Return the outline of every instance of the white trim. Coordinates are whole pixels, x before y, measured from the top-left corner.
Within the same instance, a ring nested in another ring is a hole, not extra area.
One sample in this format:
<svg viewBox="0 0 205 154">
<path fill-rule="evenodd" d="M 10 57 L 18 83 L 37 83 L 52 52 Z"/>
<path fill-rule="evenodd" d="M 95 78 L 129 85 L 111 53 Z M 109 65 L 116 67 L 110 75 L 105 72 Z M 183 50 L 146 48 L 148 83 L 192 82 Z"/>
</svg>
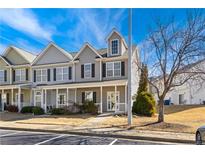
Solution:
<svg viewBox="0 0 205 154">
<path fill-rule="evenodd" d="M 115 56 L 120 54 L 120 50 L 119 52 L 120 48 L 120 46 L 119 48 L 120 44 L 119 41 L 120 43 L 119 39 L 112 39 L 110 42 L 110 54 L 111 56 Z M 118 52 L 113 54 L 112 49 L 112 43 L 113 41 L 117 41 L 118 43 L 117 42 L 117 47 L 118 49 L 117 48 Z"/>
<path fill-rule="evenodd" d="M 43 68 L 47 67 L 51 67 L 51 66 L 55 67 L 59 67 L 68 66 L 68 67 L 74 65 L 72 64 L 77 63 L 77 61 L 73 62 L 69 62 L 61 63 L 55 63 L 45 64 L 33 65 L 32 68 L 42 68 L 43 66 Z"/>
<path fill-rule="evenodd" d="M 35 90 L 34 93 L 34 106 L 37 106 L 36 98 L 37 96 L 40 97 L 41 102 L 39 103 L 42 104 L 42 91 L 40 90 Z M 41 93 L 37 95 L 38 92 L 39 92 Z"/>
<path fill-rule="evenodd" d="M 84 78 L 87 79 L 92 78 L 92 64 L 90 63 L 86 63 L 82 66 L 84 66 L 84 73 L 83 71 L 84 75 Z M 89 65 L 90 67 L 90 76 L 88 77 L 85 76 L 85 65 Z"/>
<path fill-rule="evenodd" d="M 81 51 L 85 51 L 84 50 L 87 46 L 97 55 L 101 58 L 103 57 L 88 43 L 85 43 L 81 48 L 80 50 L 75 56 L 72 61 L 73 61 L 83 52 Z"/>
<path fill-rule="evenodd" d="M 68 60 L 72 60 L 73 58 L 71 54 L 65 51 L 61 48 L 56 45 L 56 44 L 52 42 L 50 43 L 49 43 L 45 49 L 35 58 L 31 65 L 32 65 L 36 64 L 41 57 L 46 53 L 51 46 L 53 46 L 59 50 L 61 52 L 68 58 L 70 59 Z"/>
<path fill-rule="evenodd" d="M 0 54 L 0 57 L 7 65 L 12 66 L 3 58 Z"/>
<path fill-rule="evenodd" d="M 102 93 L 103 90 L 101 85 L 100 90 L 100 112 L 103 113 L 103 97 L 102 99 L 103 91 Z"/>
<path fill-rule="evenodd" d="M 121 61 L 114 61 L 110 62 L 106 62 L 106 78 L 113 77 L 121 77 Z M 120 63 L 120 75 L 117 75 L 117 76 L 114 74 L 115 70 L 114 65 L 115 67 L 115 63 Z M 108 72 L 107 68 L 109 68 L 107 66 L 108 64 L 112 64 L 113 69 L 112 70 L 112 76 L 108 76 L 107 73 L 108 75 L 107 70 Z"/>
</svg>

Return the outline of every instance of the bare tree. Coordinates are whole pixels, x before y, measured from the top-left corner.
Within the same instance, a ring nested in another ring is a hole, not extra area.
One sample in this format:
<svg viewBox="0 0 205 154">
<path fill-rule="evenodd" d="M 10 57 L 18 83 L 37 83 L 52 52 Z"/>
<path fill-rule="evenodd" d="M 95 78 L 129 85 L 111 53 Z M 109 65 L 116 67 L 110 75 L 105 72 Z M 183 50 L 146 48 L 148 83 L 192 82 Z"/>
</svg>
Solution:
<svg viewBox="0 0 205 154">
<path fill-rule="evenodd" d="M 186 20 L 180 22 L 176 22 L 172 16 L 166 23 L 166 19 L 161 20 L 156 18 L 155 22 L 155 26 L 154 30 L 151 30 L 147 39 L 143 44 L 141 49 L 144 54 L 140 54 L 144 56 L 144 63 L 148 64 L 149 70 L 149 75 L 155 78 L 150 78 L 149 83 L 155 91 L 157 95 L 158 99 L 159 111 L 158 122 L 164 122 L 164 100 L 168 92 L 174 88 L 181 85 L 185 84 L 188 80 L 197 78 L 195 77 L 200 75 L 198 74 L 204 73 L 204 69 L 196 69 L 195 64 L 204 56 L 205 50 L 205 14 L 200 10 L 192 10 L 191 12 L 187 12 Z"/>
</svg>

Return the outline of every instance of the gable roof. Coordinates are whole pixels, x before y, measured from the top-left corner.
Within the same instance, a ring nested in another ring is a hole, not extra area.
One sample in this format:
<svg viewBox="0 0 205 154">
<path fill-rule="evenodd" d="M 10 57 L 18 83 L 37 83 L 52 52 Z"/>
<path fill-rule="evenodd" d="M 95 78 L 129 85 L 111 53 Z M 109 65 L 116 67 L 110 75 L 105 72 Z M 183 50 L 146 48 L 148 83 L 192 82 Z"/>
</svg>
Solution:
<svg viewBox="0 0 205 154">
<path fill-rule="evenodd" d="M 4 57 L 0 55 L 0 59 L 2 59 L 6 64 L 10 66 L 11 65 Z"/>
<path fill-rule="evenodd" d="M 121 33 L 117 31 L 116 28 L 113 28 L 112 30 L 106 38 L 106 40 L 107 42 L 110 37 L 111 37 L 113 33 L 116 33 L 121 37 L 124 44 L 127 49 L 128 47 L 125 40 L 124 41 L 124 37 L 120 34 Z"/>
<path fill-rule="evenodd" d="M 10 51 L 10 49 L 13 49 L 14 50 L 25 59 L 28 63 L 32 63 L 32 62 L 36 57 L 37 56 L 33 54 L 27 51 L 26 51 L 23 49 L 13 46 L 9 46 L 8 49 L 7 47 L 3 55 L 5 57 L 6 57 Z"/>
<path fill-rule="evenodd" d="M 32 64 L 32 65 L 37 63 L 37 62 L 48 50 L 51 46 L 53 46 L 58 49 L 58 50 L 68 58 L 71 60 L 73 59 L 73 56 L 69 53 L 60 47 L 55 44 L 56 43 L 50 42 L 46 47 L 35 59 Z"/>
<path fill-rule="evenodd" d="M 79 52 L 77 53 L 73 59 L 73 61 L 79 56 L 86 47 L 89 47 L 95 54 L 101 58 L 103 57 L 98 53 L 96 49 L 94 49 L 87 41 L 81 48 Z"/>
</svg>

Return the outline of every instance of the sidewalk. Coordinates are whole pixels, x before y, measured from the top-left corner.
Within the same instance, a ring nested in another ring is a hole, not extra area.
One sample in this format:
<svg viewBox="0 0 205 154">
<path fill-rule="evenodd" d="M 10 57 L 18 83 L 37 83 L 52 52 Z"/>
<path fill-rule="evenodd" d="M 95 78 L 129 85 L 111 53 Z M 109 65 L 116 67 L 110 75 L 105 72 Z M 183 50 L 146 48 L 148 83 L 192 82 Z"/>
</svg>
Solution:
<svg viewBox="0 0 205 154">
<path fill-rule="evenodd" d="M 193 144 L 195 139 L 195 135 L 193 134 L 187 133 L 183 133 L 163 132 L 159 131 L 139 130 L 128 130 L 125 128 L 112 127 L 102 128 L 98 128 L 96 127 L 97 123 L 96 120 L 91 120 L 88 124 L 90 125 L 84 124 L 80 126 L 74 127 L 73 127 L 69 125 L 65 125 L 45 124 L 30 124 L 7 121 L 0 121 L 0 129 L 13 129 L 18 130 L 37 131 L 50 132 L 61 133 L 65 133 L 83 135 L 99 136 L 110 137 L 114 137 L 132 139 L 149 140 L 156 141 L 173 142 L 184 143 L 188 143 Z M 107 119 L 103 117 L 103 118 L 99 120 L 105 120 Z"/>
</svg>

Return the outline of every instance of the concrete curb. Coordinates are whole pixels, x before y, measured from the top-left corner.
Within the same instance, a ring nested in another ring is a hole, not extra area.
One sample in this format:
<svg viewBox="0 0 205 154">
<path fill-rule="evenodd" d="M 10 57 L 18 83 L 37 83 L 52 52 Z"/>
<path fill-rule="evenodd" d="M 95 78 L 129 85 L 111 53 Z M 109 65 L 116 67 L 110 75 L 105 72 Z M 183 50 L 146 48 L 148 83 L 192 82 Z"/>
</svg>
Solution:
<svg viewBox="0 0 205 154">
<path fill-rule="evenodd" d="M 12 130 L 25 131 L 42 132 L 52 133 L 67 134 L 79 135 L 86 136 L 90 136 L 107 137 L 117 138 L 126 139 L 142 140 L 149 141 L 154 141 L 163 142 L 178 143 L 195 144 L 195 141 L 191 140 L 173 139 L 169 138 L 151 137 L 143 136 L 139 136 L 121 135 L 115 134 L 101 133 L 97 133 L 79 132 L 75 131 L 53 130 L 35 129 L 25 128 L 21 128 L 5 127 L 1 127 L 0 125 L 0 129 L 7 129 Z"/>
</svg>

